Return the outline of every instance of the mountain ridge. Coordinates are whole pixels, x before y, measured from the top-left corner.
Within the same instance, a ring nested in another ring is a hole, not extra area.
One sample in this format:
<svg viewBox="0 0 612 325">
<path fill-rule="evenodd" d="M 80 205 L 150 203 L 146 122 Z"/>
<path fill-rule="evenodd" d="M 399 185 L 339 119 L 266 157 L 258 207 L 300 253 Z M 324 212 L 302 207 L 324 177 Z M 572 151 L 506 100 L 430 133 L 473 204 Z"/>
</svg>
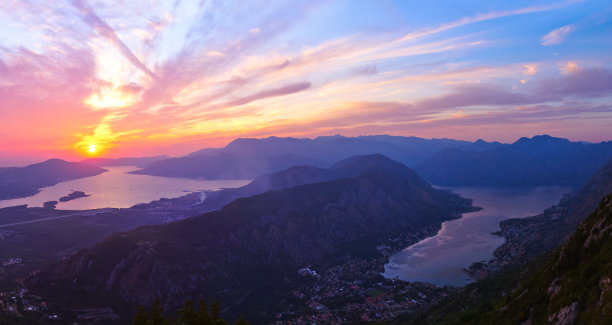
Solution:
<svg viewBox="0 0 612 325">
<path fill-rule="evenodd" d="M 530 138 L 523 137 L 511 144 L 501 145 L 493 149 L 479 152 L 450 149 L 442 150 L 434 155 L 426 162 L 415 168 L 425 179 L 437 185 L 452 186 L 524 186 L 557 185 L 580 187 L 606 162 L 612 157 L 612 141 L 591 144 L 576 142 L 572 142 L 567 139 L 552 137 L 548 135 L 541 135 Z"/>
<path fill-rule="evenodd" d="M 69 162 L 56 158 L 23 167 L 10 167 L 0 168 L 0 200 L 18 198 L 32 196 L 39 192 L 41 187 L 51 186 L 61 182 L 85 177 L 94 176 L 107 171 L 106 169 L 101 168 L 80 162 Z"/>
<path fill-rule="evenodd" d="M 352 156 L 379 153 L 410 166 L 425 160 L 439 150 L 448 147 L 468 148 L 472 150 L 482 150 L 495 147 L 500 143 L 482 141 L 475 143 L 467 141 L 447 139 L 427 139 L 384 135 L 370 136 L 347 137 L 336 135 L 312 139 L 306 138 L 276 137 L 260 138 L 239 138 L 232 141 L 223 148 L 207 148 L 193 152 L 185 156 L 156 162 L 134 173 L 161 176 L 218 179 L 222 178 L 251 179 L 262 174 L 273 172 L 297 165 L 315 165 L 319 167 L 327 167 L 339 160 Z"/>
<path fill-rule="evenodd" d="M 460 198 L 449 192 L 433 189 L 415 173 L 399 163 L 387 161 L 387 165 L 377 170 L 365 169 L 359 176 L 301 185 L 281 190 L 274 190 L 233 201 L 220 210 L 162 226 L 151 226 L 113 235 L 98 245 L 80 252 L 41 275 L 31 279 L 30 283 L 48 294 L 59 289 L 67 295 L 106 297 L 111 301 L 119 299 L 129 304 L 142 303 L 147 304 L 158 295 L 167 303 L 184 300 L 185 296 L 220 299 L 224 305 L 232 305 L 249 290 L 263 283 L 285 286 L 283 276 L 295 280 L 299 268 L 314 264 L 321 265 L 334 260 L 333 256 L 343 256 L 351 243 L 364 242 L 374 253 L 376 244 L 430 225 L 440 225 L 443 221 L 458 217 L 459 213 L 473 210 L 470 200 Z M 269 314 L 277 306 L 264 299 L 266 293 L 250 293 L 248 301 L 238 308 L 246 312 L 262 308 Z M 351 165 L 367 165 L 367 160 L 379 160 L 377 166 L 387 158 L 366 156 Z"/>
</svg>

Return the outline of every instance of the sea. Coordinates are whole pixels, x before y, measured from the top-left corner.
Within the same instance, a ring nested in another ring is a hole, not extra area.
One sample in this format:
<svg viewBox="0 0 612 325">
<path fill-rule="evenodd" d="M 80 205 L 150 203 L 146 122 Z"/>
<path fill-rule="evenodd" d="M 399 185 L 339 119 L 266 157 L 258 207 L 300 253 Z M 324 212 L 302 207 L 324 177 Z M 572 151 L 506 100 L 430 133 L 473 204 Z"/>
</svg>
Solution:
<svg viewBox="0 0 612 325">
<path fill-rule="evenodd" d="M 81 210 L 103 208 L 127 208 L 140 203 L 147 203 L 162 198 L 176 198 L 194 192 L 200 192 L 204 190 L 215 190 L 240 187 L 248 184 L 251 180 L 199 180 L 184 178 L 176 178 L 129 174 L 129 172 L 140 168 L 132 166 L 119 166 L 117 167 L 103 167 L 109 171 L 97 175 L 59 183 L 55 185 L 43 188 L 38 194 L 25 198 L 5 200 L 0 200 L 0 208 L 26 204 L 30 207 L 42 207 L 44 202 L 58 199 L 74 191 L 82 191 L 91 196 L 64 202 L 59 202 L 56 208 L 70 210 Z"/>
</svg>

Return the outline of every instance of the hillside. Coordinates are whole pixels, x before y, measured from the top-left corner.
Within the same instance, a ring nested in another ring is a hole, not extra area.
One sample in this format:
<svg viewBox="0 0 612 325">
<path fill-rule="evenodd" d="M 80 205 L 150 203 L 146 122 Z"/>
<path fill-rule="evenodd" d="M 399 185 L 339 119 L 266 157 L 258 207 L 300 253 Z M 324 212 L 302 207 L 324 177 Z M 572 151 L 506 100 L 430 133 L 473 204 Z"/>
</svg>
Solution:
<svg viewBox="0 0 612 325">
<path fill-rule="evenodd" d="M 40 188 L 54 185 L 60 182 L 97 175 L 106 171 L 105 169 L 83 163 L 75 162 L 69 162 L 58 159 L 51 159 L 43 162 L 22 167 L 16 167 L 0 168 L 0 200 L 24 197 L 34 195 L 39 192 Z"/>
<path fill-rule="evenodd" d="M 546 135 L 542 135 L 529 138 L 522 138 L 511 144 L 501 145 L 493 149 L 480 152 L 455 149 L 448 149 L 440 151 L 427 161 L 415 169 L 427 180 L 437 185 L 460 186 L 521 186 L 560 185 L 576 187 L 580 187 L 607 161 L 612 157 L 612 142 L 605 142 L 594 144 L 578 142 L 571 142 L 567 139 L 557 138 Z"/>
<path fill-rule="evenodd" d="M 251 179 L 262 174 L 281 170 L 298 165 L 311 165 L 326 167 L 339 160 L 352 156 L 379 153 L 410 166 L 423 162 L 439 150 L 446 148 L 457 148 L 476 151 L 491 149 L 501 144 L 494 142 L 490 143 L 482 140 L 474 142 L 446 139 L 424 139 L 420 138 L 380 135 L 376 136 L 345 137 L 341 136 L 318 137 L 314 139 L 300 138 L 286 138 L 272 137 L 260 139 L 250 138 L 239 138 L 229 143 L 226 147 L 213 149 L 209 148 L 200 150 L 183 157 L 167 159 L 152 164 L 133 173 L 173 177 L 185 177 L 211 179 Z"/>
<path fill-rule="evenodd" d="M 448 192 L 434 189 L 408 168 L 383 156 L 375 155 L 355 158 L 338 167 L 337 172 L 349 174 L 359 172 L 358 176 L 298 186 L 239 199 L 219 210 L 167 225 L 146 227 L 115 235 L 91 248 L 83 250 L 49 270 L 30 279 L 29 285 L 53 300 L 71 304 L 108 303 L 121 313 L 137 304 L 149 304 L 159 295 L 170 309 L 186 298 L 220 299 L 223 305 L 234 306 L 231 312 L 268 320 L 294 284 L 299 267 L 331 265 L 337 257 L 365 253 L 353 249 L 359 246 L 376 253 L 375 246 L 395 237 L 417 232 L 424 227 L 439 226 L 445 220 L 458 217 L 459 213 L 472 210 L 471 202 Z"/>
<path fill-rule="evenodd" d="M 551 258 L 526 283 L 495 305 L 494 309 L 481 314 L 469 323 L 476 324 L 522 324 L 526 323 L 537 324 L 612 324 L 612 286 L 610 280 L 612 276 L 612 195 L 608 195 L 594 212 L 588 216 L 567 242 L 553 253 Z"/>
<path fill-rule="evenodd" d="M 498 233 L 506 238 L 506 242 L 495 251 L 496 257 L 502 261 L 523 263 L 555 248 L 565 242 L 574 232 L 587 215 L 596 208 L 601 199 L 612 192 L 612 160 L 609 160 L 581 189 L 562 198 L 559 204 L 546 210 L 541 215 L 519 219 L 507 219 L 500 223 L 501 231 Z"/>
<path fill-rule="evenodd" d="M 280 190 L 301 185 L 358 176 L 368 170 L 374 170 L 377 168 L 393 162 L 384 156 L 379 154 L 374 154 L 367 157 L 362 155 L 351 157 L 340 161 L 327 169 L 309 165 L 299 166 L 295 166 L 278 172 L 261 175 L 245 186 L 238 188 L 226 189 L 207 192 L 206 200 L 201 205 L 203 210 L 216 210 L 236 199 L 263 193 L 272 190 Z"/>
</svg>

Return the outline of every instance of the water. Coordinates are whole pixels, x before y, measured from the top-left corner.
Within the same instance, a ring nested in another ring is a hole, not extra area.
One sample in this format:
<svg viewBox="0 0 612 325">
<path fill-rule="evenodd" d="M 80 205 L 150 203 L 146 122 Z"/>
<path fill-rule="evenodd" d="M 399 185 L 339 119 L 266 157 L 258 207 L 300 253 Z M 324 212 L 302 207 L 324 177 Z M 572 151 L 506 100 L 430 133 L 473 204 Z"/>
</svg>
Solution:
<svg viewBox="0 0 612 325">
<path fill-rule="evenodd" d="M 185 195 L 189 192 L 205 190 L 217 190 L 223 188 L 232 188 L 244 186 L 250 182 L 249 180 L 196 180 L 184 178 L 173 178 L 143 175 L 137 175 L 127 174 L 127 172 L 138 169 L 137 167 L 127 166 L 119 167 L 104 167 L 109 171 L 95 176 L 68 181 L 44 188 L 37 194 L 31 197 L 0 201 L 0 208 L 5 207 L 26 204 L 30 207 L 42 207 L 45 201 L 57 200 L 75 190 L 83 191 L 91 196 L 77 199 L 66 202 L 61 202 L 57 205 L 58 209 L 80 210 L 111 207 L 116 208 L 127 208 L 139 203 L 145 203 L 162 198 L 173 198 Z"/>
<path fill-rule="evenodd" d="M 499 221 L 510 218 L 520 218 L 539 214 L 545 209 L 557 203 L 563 194 L 570 192 L 571 188 L 554 186 L 514 189 L 502 189 L 463 187 L 446 188 L 457 194 L 474 200 L 474 205 L 482 207 L 481 211 L 464 214 L 462 218 L 445 222 L 437 235 L 425 239 L 391 256 L 383 274 L 387 278 L 397 278 L 408 281 L 419 281 L 432 283 L 441 286 L 445 285 L 462 286 L 467 283 L 468 275 L 461 270 L 475 262 L 492 259 L 494 250 L 505 241 L 502 237 L 490 235 L 499 229 Z"/>
</svg>

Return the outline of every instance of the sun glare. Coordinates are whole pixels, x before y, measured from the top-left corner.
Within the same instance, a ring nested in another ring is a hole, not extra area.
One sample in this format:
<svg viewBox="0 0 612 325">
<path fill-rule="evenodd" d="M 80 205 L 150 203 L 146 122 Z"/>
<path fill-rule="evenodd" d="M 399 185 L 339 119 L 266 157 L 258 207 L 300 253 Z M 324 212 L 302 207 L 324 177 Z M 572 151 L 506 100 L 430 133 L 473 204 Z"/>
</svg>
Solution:
<svg viewBox="0 0 612 325">
<path fill-rule="evenodd" d="M 94 153 L 96 150 L 96 145 L 94 144 L 90 144 L 89 147 L 89 151 L 90 153 Z"/>
<path fill-rule="evenodd" d="M 106 87 L 90 95 L 85 101 L 85 103 L 95 108 L 121 108 L 126 107 L 134 103 L 136 99 L 133 95 L 124 92 L 116 88 L 108 88 Z"/>
</svg>

